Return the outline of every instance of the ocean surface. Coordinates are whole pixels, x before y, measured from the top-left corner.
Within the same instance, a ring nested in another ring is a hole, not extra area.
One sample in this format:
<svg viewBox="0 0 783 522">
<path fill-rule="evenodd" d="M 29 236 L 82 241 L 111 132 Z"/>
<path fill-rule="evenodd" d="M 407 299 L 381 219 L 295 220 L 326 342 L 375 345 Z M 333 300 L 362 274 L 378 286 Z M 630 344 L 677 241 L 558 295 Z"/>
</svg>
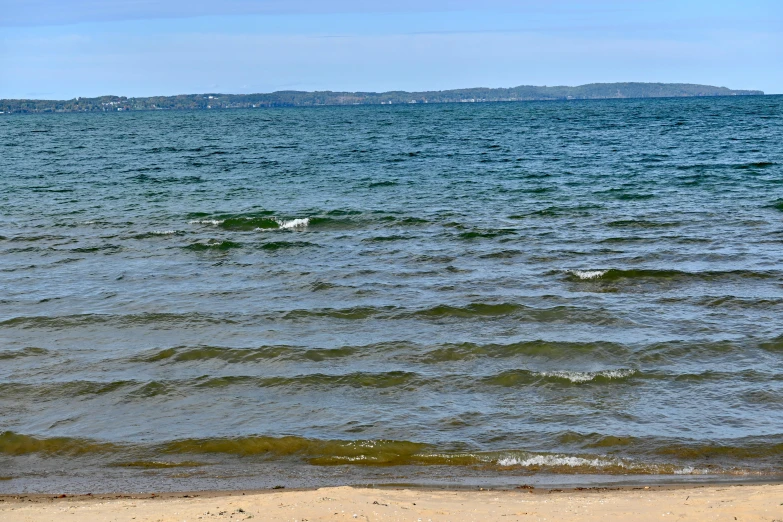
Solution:
<svg viewBox="0 0 783 522">
<path fill-rule="evenodd" d="M 749 97 L 79 114 L 0 116 L 0 492 L 81 492 L 361 484 L 495 484 L 702 480 L 779 480 L 783 474 L 783 96 Z"/>
</svg>

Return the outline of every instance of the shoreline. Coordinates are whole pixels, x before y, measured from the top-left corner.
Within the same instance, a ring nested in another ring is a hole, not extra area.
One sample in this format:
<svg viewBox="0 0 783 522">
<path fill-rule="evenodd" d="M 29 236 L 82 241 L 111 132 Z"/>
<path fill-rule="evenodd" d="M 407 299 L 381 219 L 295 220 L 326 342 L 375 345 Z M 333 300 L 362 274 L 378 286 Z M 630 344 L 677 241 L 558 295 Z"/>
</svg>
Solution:
<svg viewBox="0 0 783 522">
<path fill-rule="evenodd" d="M 470 489 L 393 487 L 339 487 L 300 489 L 273 489 L 246 491 L 213 491 L 134 494 L 62 495 L 0 495 L 0 518 L 7 522 L 27 520 L 62 520 L 67 513 L 72 520 L 159 520 L 243 520 L 253 518 L 266 521 L 367 520 L 448 520 L 457 522 L 471 520 L 535 520 L 539 519 L 600 521 L 608 519 L 622 520 L 632 513 L 637 520 L 657 520 L 670 516 L 692 520 L 722 519 L 783 521 L 783 482 L 772 483 L 700 485 L 689 484 L 574 488 L 533 488 L 523 485 L 513 489 L 476 488 Z"/>
<path fill-rule="evenodd" d="M 55 493 L 0 493 L 0 502 L 23 499 L 30 502 L 53 501 L 74 501 L 104 499 L 137 499 L 216 498 L 261 495 L 279 493 L 299 493 L 314 492 L 326 489 L 341 489 L 389 491 L 401 490 L 416 491 L 427 493 L 446 492 L 482 492 L 486 491 L 503 492 L 522 491 L 533 494 L 573 493 L 586 492 L 627 491 L 669 491 L 716 488 L 754 487 L 761 486 L 783 486 L 783 479 L 777 480 L 714 482 L 695 483 L 691 482 L 651 483 L 643 485 L 641 480 L 638 484 L 596 485 L 586 482 L 584 486 L 537 485 L 525 483 L 515 486 L 436 485 L 408 483 L 372 484 L 361 484 L 334 486 L 294 487 L 280 487 L 241 489 L 185 490 L 169 491 L 82 493 L 73 494 Z"/>
<path fill-rule="evenodd" d="M 33 499 L 49 499 L 61 496 L 74 499 L 125 497 L 145 497 L 153 494 L 157 497 L 179 497 L 183 495 L 220 496 L 243 494 L 261 494 L 271 491 L 313 491 L 319 489 L 344 487 L 385 490 L 402 488 L 420 491 L 472 491 L 479 490 L 512 491 L 523 485 L 539 491 L 633 490 L 641 488 L 672 489 L 783 484 L 783 474 L 711 474 L 707 475 L 554 473 L 474 474 L 444 474 L 442 469 L 428 469 L 426 478 L 422 469 L 381 470 L 353 470 L 357 474 L 340 472 L 322 474 L 323 468 L 306 466 L 297 468 L 275 467 L 258 469 L 223 467 L 206 472 L 189 470 L 183 473 L 178 469 L 131 470 L 120 475 L 101 475 L 102 469 L 83 470 L 69 475 L 9 476 L 0 482 L 0 499 L 23 497 Z"/>
</svg>

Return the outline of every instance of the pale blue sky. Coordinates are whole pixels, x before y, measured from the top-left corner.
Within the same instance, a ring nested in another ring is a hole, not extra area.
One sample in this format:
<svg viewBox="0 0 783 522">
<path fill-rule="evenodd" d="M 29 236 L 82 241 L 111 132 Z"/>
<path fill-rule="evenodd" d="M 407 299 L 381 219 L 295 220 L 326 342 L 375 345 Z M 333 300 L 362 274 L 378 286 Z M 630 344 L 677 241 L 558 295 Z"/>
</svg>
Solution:
<svg viewBox="0 0 783 522">
<path fill-rule="evenodd" d="M 0 98 L 65 98 L 111 94 L 134 96 L 212 92 L 240 93 L 282 90 L 424 90 L 482 86 L 505 87 L 520 85 L 575 85 L 592 82 L 649 81 L 700 83 L 783 93 L 783 0 L 710 1 L 704 0 L 575 1 L 483 0 L 397 0 L 393 2 L 288 0 L 0 0 Z"/>
</svg>

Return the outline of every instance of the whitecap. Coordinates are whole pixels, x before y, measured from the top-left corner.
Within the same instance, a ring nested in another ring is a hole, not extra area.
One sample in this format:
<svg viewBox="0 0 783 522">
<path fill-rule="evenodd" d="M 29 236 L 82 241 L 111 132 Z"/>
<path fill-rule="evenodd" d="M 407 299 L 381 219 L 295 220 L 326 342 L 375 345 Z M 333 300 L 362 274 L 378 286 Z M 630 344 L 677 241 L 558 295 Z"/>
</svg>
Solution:
<svg viewBox="0 0 783 522">
<path fill-rule="evenodd" d="M 175 230 L 158 230 L 150 232 L 153 235 L 173 235 L 177 233 L 177 231 Z"/>
<path fill-rule="evenodd" d="M 525 458 L 520 458 L 511 456 L 498 459 L 497 464 L 501 466 L 520 466 L 524 467 L 537 466 L 550 466 L 587 467 L 600 468 L 612 466 L 627 467 L 623 461 L 594 458 L 593 459 L 563 455 L 537 455 Z"/>
<path fill-rule="evenodd" d="M 223 223 L 225 221 L 223 220 L 217 220 L 211 219 L 213 220 L 195 220 L 189 221 L 189 224 L 201 224 L 217 226 Z"/>
<path fill-rule="evenodd" d="M 588 280 L 599 279 L 609 271 L 607 270 L 572 270 L 569 272 L 576 276 L 580 279 L 584 280 Z"/>
<path fill-rule="evenodd" d="M 575 383 L 581 383 L 591 381 L 598 377 L 602 377 L 612 379 L 624 378 L 629 377 L 635 374 L 637 370 L 631 369 L 614 369 L 595 372 L 562 371 L 540 372 L 535 374 L 545 377 L 554 377 L 563 378 Z"/>
<path fill-rule="evenodd" d="M 280 229 L 299 229 L 307 227 L 309 225 L 310 219 L 308 218 L 299 218 L 291 220 L 286 220 L 274 219 L 278 224 Z"/>
</svg>

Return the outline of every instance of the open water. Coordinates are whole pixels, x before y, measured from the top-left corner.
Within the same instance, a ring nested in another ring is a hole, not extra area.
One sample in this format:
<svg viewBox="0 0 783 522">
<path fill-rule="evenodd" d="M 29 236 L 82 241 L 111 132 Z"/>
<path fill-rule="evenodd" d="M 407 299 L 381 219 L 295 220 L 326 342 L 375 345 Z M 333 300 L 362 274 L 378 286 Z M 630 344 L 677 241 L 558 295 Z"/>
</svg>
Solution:
<svg viewBox="0 0 783 522">
<path fill-rule="evenodd" d="M 638 480 L 769 479 L 783 474 L 783 96 L 679 99 L 2 116 L 0 131 L 0 491 L 81 491 L 293 486 L 347 483 L 494 483 Z"/>
</svg>

